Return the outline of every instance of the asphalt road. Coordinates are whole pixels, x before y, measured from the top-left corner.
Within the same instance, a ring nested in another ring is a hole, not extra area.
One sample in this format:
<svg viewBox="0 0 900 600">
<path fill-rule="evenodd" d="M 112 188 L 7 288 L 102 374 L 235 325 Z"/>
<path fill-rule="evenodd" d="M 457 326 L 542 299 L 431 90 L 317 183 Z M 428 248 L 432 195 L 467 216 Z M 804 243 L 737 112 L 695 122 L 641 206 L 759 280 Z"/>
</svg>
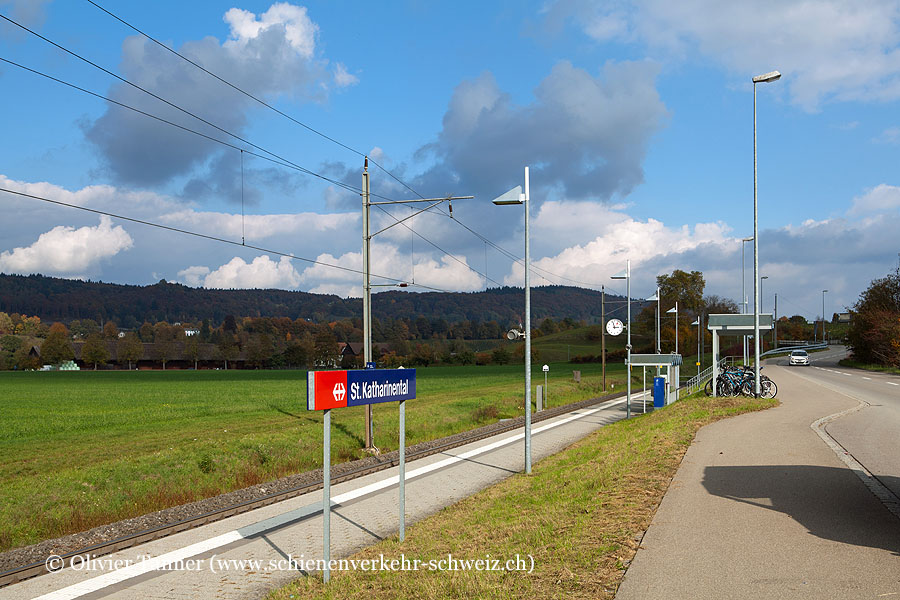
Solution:
<svg viewBox="0 0 900 600">
<path fill-rule="evenodd" d="M 791 371 L 810 381 L 864 402 L 868 405 L 827 425 L 826 431 L 896 496 L 900 497 L 900 376 L 842 367 L 837 364 L 840 359 L 848 356 L 845 347 L 836 347 L 824 352 L 811 354 L 811 365 L 807 367 L 791 367 Z M 769 361 L 779 365 L 787 365 L 787 358 L 780 358 Z"/>
</svg>

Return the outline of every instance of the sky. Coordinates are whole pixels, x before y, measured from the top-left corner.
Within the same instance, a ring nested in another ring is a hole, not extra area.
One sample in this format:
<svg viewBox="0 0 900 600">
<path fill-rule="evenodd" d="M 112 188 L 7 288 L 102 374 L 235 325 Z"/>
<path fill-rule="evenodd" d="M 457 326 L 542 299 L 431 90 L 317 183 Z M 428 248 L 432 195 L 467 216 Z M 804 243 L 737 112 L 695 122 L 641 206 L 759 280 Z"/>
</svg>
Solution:
<svg viewBox="0 0 900 600">
<path fill-rule="evenodd" d="M 722 3 L 714 0 L 423 2 L 140 2 L 117 0 L 0 0 L 0 133 L 0 271 L 138 284 L 168 281 L 212 288 L 279 288 L 359 297 L 362 289 L 362 170 L 368 155 L 372 202 L 473 195 L 429 210 L 395 225 L 429 204 L 392 204 L 373 207 L 371 269 L 379 291 L 404 281 L 410 290 L 476 291 L 500 285 L 522 285 L 524 245 L 524 207 L 492 205 L 491 200 L 523 182 L 528 166 L 532 285 L 566 284 L 625 293 L 623 281 L 609 279 L 631 261 L 633 298 L 652 295 L 656 276 L 676 269 L 703 271 L 709 293 L 753 304 L 752 244 L 740 240 L 753 234 L 753 76 L 778 69 L 781 80 L 757 84 L 758 207 L 761 310 L 770 313 L 777 292 L 779 315 L 815 316 L 834 313 L 851 306 L 870 282 L 898 267 L 900 220 L 900 1 L 763 0 Z"/>
</svg>

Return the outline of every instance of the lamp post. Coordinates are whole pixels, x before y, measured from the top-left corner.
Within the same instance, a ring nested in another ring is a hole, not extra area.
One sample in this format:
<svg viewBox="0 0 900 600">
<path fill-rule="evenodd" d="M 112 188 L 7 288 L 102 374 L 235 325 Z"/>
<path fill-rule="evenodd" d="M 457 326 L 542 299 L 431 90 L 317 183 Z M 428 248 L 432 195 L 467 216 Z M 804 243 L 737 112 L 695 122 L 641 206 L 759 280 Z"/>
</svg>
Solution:
<svg viewBox="0 0 900 600">
<path fill-rule="evenodd" d="M 544 364 L 542 368 L 543 374 L 544 372 L 545 383 L 543 392 L 544 396 L 544 408 L 549 408 L 548 380 L 549 365 Z"/>
<path fill-rule="evenodd" d="M 660 334 L 660 290 L 657 286 L 656 292 L 650 297 L 645 300 L 650 301 L 654 301 L 657 303 L 656 310 L 656 352 L 657 354 L 661 353 Z"/>
<path fill-rule="evenodd" d="M 700 345 L 701 327 L 700 319 L 699 315 L 695 321 L 690 324 L 698 326 L 697 351 L 698 352 L 697 357 L 696 365 L 698 376 L 700 372 L 700 356 L 701 358 L 700 349 Z"/>
<path fill-rule="evenodd" d="M 760 392 L 760 383 L 759 356 L 760 352 L 759 335 L 759 264 L 758 221 L 758 188 L 757 165 L 757 133 L 756 88 L 757 83 L 767 83 L 777 81 L 781 76 L 780 72 L 774 71 L 753 77 L 753 137 L 754 159 L 754 195 L 753 212 L 754 230 L 753 234 L 754 260 L 754 348 L 755 355 L 754 362 L 754 395 L 759 398 Z"/>
<path fill-rule="evenodd" d="M 626 270 L 622 273 L 611 276 L 612 279 L 622 279 L 626 280 L 627 324 L 626 359 L 626 418 L 630 418 L 631 394 L 631 321 L 630 298 L 630 258 L 626 262 Z"/>
<path fill-rule="evenodd" d="M 826 320 L 825 315 L 825 294 L 829 290 L 822 290 L 822 305 L 823 309 L 822 313 L 823 331 L 823 343 L 827 344 L 826 328 L 825 324 Z"/>
<path fill-rule="evenodd" d="M 676 300 L 675 306 L 667 311 L 667 313 L 675 313 L 675 354 L 678 354 L 678 303 Z"/>
<path fill-rule="evenodd" d="M 745 243 L 753 241 L 755 239 L 752 237 L 746 237 L 741 239 L 742 261 L 742 290 L 741 303 L 743 307 L 742 313 L 746 314 L 748 312 L 747 299 L 745 288 L 745 264 L 744 255 Z M 744 365 L 746 365 L 748 361 L 748 346 L 746 334 L 742 334 L 742 350 Z"/>
<path fill-rule="evenodd" d="M 525 470 L 526 474 L 531 474 L 531 317 L 530 294 L 530 251 L 529 228 L 529 166 L 524 168 L 524 193 L 519 185 L 492 201 L 496 205 L 522 204 L 524 208 L 524 229 L 525 245 L 524 268 L 525 306 L 525 323 L 523 332 L 511 331 L 508 335 L 512 340 L 521 337 L 525 337 Z"/>
</svg>

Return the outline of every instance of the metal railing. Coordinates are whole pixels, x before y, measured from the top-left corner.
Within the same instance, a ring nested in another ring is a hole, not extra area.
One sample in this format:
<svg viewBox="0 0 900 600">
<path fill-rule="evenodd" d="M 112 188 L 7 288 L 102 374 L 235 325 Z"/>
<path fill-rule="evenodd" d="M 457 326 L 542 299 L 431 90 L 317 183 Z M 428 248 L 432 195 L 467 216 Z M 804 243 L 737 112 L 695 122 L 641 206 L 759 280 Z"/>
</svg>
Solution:
<svg viewBox="0 0 900 600">
<path fill-rule="evenodd" d="M 682 394 L 689 395 L 703 388 L 705 382 L 712 377 L 713 369 L 712 365 L 697 375 L 689 379 L 685 385 L 679 390 L 679 398 Z M 733 363 L 735 357 L 727 356 L 722 358 L 718 362 L 718 368 L 721 369 L 730 362 Z"/>
</svg>

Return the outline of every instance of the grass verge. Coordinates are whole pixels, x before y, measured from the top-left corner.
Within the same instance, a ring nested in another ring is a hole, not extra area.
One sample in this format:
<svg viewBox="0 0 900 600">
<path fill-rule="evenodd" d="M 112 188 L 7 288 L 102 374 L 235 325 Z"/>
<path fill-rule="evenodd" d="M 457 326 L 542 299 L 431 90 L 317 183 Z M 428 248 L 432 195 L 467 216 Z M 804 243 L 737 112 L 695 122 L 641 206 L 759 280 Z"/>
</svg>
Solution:
<svg viewBox="0 0 900 600">
<path fill-rule="evenodd" d="M 267 600 L 302 598 L 394 599 L 402 598 L 612 598 L 642 536 L 698 428 L 726 417 L 776 406 L 777 400 L 742 398 L 711 398 L 695 396 L 653 413 L 604 427 L 566 450 L 535 464 L 532 476 L 515 475 L 408 528 L 406 540 L 388 539 L 355 555 L 354 559 L 405 558 L 429 561 L 448 557 L 476 560 L 489 556 L 504 562 L 517 556 L 534 557 L 534 572 L 461 570 L 453 571 L 347 571 L 336 573 L 327 586 L 318 577 L 305 577 L 271 593 Z"/>
<path fill-rule="evenodd" d="M 871 371 L 895 374 L 900 374 L 900 368 L 874 364 L 869 364 L 860 362 L 850 359 L 842 359 L 837 363 L 841 366 L 866 370 Z"/>
</svg>

